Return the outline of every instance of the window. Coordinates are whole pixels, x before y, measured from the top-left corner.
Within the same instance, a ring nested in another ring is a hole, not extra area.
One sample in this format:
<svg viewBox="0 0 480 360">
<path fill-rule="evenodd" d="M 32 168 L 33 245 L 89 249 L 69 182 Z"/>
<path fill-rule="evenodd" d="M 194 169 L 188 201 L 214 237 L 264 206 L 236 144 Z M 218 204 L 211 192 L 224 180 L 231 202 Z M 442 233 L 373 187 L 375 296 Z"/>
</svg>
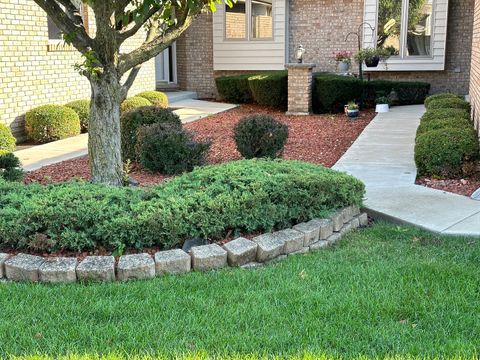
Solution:
<svg viewBox="0 0 480 360">
<path fill-rule="evenodd" d="M 231 8 L 226 4 L 225 11 L 225 38 L 235 40 L 264 40 L 273 38 L 273 0 L 237 0 Z"/>
<path fill-rule="evenodd" d="M 392 55 L 385 64 L 369 71 L 422 71 L 445 70 L 445 58 L 448 12 L 448 0 L 365 0 L 365 8 L 364 21 L 377 30 L 372 33 L 368 26 L 364 26 L 363 43 L 364 48 L 380 47 L 389 49 Z"/>
<path fill-rule="evenodd" d="M 56 25 L 52 19 L 51 18 L 47 16 L 48 32 L 48 38 L 50 42 L 59 43 L 63 41 L 62 32 Z M 87 23 L 86 18 L 86 12 L 81 0 L 74 0 L 72 1 L 80 11 L 80 13 L 84 21 L 84 23 Z M 60 6 L 63 8 L 62 4 Z"/>
</svg>

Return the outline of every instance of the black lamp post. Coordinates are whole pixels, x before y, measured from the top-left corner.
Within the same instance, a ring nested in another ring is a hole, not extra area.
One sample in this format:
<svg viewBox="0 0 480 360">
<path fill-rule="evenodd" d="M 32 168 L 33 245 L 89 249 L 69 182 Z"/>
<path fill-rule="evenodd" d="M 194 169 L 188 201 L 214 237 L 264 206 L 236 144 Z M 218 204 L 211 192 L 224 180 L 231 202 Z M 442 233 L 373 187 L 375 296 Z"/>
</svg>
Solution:
<svg viewBox="0 0 480 360">
<path fill-rule="evenodd" d="M 361 50 L 361 39 L 363 32 L 363 26 L 366 25 L 370 28 L 372 32 L 372 36 L 373 36 L 375 29 L 375 28 L 371 26 L 368 22 L 362 22 L 358 27 L 357 32 L 351 32 L 347 34 L 344 41 L 347 42 L 350 35 L 353 35 L 357 37 L 358 52 L 359 51 Z M 363 80 L 363 61 L 359 61 L 359 76 L 360 80 Z"/>
</svg>

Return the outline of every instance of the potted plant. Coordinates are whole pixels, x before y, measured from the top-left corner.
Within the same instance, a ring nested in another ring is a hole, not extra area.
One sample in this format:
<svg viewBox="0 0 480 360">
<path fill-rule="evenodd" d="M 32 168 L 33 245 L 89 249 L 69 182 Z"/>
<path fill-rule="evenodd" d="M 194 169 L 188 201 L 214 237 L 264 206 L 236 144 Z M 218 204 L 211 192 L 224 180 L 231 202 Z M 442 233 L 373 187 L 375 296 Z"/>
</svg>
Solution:
<svg viewBox="0 0 480 360">
<path fill-rule="evenodd" d="M 356 61 L 360 63 L 365 62 L 366 67 L 377 67 L 380 61 L 386 61 L 391 55 L 391 51 L 387 49 L 383 48 L 367 48 L 359 50 L 354 57 Z"/>
<path fill-rule="evenodd" d="M 352 53 L 351 51 L 341 50 L 343 51 L 338 51 L 334 52 L 335 60 L 338 64 L 339 72 L 342 74 L 348 74 L 349 68 L 351 63 Z"/>
<path fill-rule="evenodd" d="M 356 102 L 352 101 L 351 101 L 346 105 L 345 106 L 345 112 L 348 118 L 354 118 L 358 117 L 359 113 L 359 106 Z"/>
<path fill-rule="evenodd" d="M 383 96 L 376 98 L 376 107 L 375 111 L 378 113 L 384 113 L 389 112 L 389 104 L 390 102 L 388 98 L 389 97 Z"/>
</svg>

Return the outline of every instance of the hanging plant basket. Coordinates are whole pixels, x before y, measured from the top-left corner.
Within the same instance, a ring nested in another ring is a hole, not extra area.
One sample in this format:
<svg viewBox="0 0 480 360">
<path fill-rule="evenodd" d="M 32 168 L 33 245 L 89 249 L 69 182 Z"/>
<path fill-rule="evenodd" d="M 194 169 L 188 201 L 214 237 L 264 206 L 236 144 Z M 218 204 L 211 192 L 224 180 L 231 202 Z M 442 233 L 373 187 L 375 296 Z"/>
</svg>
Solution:
<svg viewBox="0 0 480 360">
<path fill-rule="evenodd" d="M 368 67 L 377 67 L 379 63 L 380 59 L 378 56 L 376 56 L 365 60 L 365 65 Z"/>
</svg>

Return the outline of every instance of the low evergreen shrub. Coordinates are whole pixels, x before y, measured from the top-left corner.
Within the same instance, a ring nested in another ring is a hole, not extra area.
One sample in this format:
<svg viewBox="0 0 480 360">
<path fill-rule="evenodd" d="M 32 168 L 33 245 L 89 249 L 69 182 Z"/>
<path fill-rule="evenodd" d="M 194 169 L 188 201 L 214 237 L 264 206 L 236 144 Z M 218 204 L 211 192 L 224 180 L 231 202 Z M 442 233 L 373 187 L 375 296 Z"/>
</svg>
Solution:
<svg viewBox="0 0 480 360">
<path fill-rule="evenodd" d="M 3 154 L 0 153 L 0 177 L 7 181 L 22 181 L 24 173 L 19 160 L 13 153 L 9 153 Z"/>
<path fill-rule="evenodd" d="M 66 106 L 72 109 L 76 112 L 80 119 L 81 132 L 84 133 L 88 132 L 88 126 L 90 115 L 90 100 L 86 99 L 81 99 L 83 100 L 79 100 L 68 103 L 64 106 Z"/>
<path fill-rule="evenodd" d="M 151 102 L 152 105 L 164 108 L 168 108 L 168 98 L 166 94 L 162 92 L 158 91 L 145 91 L 136 95 L 135 97 L 141 97 L 146 99 Z"/>
<path fill-rule="evenodd" d="M 74 110 L 68 107 L 59 105 L 45 105 L 33 109 L 27 112 L 25 116 L 25 127 L 28 138 L 37 143 L 44 143 L 59 140 L 80 134 L 81 129 L 79 116 Z"/>
<path fill-rule="evenodd" d="M 244 158 L 248 159 L 257 158 L 275 158 L 281 155 L 288 138 L 288 126 L 276 120 L 270 116 L 258 114 L 249 116 L 242 119 L 234 128 L 234 137 L 236 144 L 238 150 Z"/>
<path fill-rule="evenodd" d="M 441 93 L 439 94 L 435 94 L 427 97 L 424 102 L 425 106 L 428 108 L 429 103 L 432 101 L 440 99 L 446 99 L 455 98 L 462 99 L 463 101 L 463 97 L 460 95 L 455 94 L 451 93 Z"/>
<path fill-rule="evenodd" d="M 121 112 L 124 113 L 134 110 L 141 107 L 151 106 L 152 104 L 150 101 L 143 97 L 138 96 L 134 96 L 126 99 L 122 102 L 121 107 Z"/>
<path fill-rule="evenodd" d="M 280 160 L 244 160 L 197 168 L 193 171 L 150 189 L 109 187 L 83 182 L 71 182 L 44 186 L 37 184 L 27 185 L 0 181 L 0 249 L 37 250 L 47 252 L 62 250 L 83 251 L 102 248 L 108 250 L 123 248 L 142 249 L 153 246 L 168 248 L 180 245 L 187 239 L 198 237 L 214 240 L 222 238 L 228 233 L 267 231 L 282 228 L 314 218 L 326 216 L 335 210 L 352 204 L 360 205 L 364 194 L 364 185 L 354 177 L 315 164 Z"/>
<path fill-rule="evenodd" d="M 450 108 L 461 109 L 467 111 L 469 114 L 471 110 L 471 105 L 467 101 L 457 98 L 454 97 L 450 98 L 444 98 L 436 99 L 432 100 L 428 103 L 427 110 L 440 109 L 446 109 Z"/>
<path fill-rule="evenodd" d="M 138 161 L 135 148 L 137 143 L 137 131 L 142 125 L 146 125 L 158 123 L 167 123 L 181 129 L 182 125 L 180 118 L 172 110 L 154 106 L 148 106 L 146 107 L 142 107 L 135 110 L 124 113 L 121 117 L 121 134 L 122 156 L 124 160 L 131 159 L 129 160 Z"/>
<path fill-rule="evenodd" d="M 248 79 L 252 74 L 247 75 L 227 76 L 222 76 L 215 79 L 217 90 L 221 99 L 229 102 L 237 104 L 246 103 L 252 102 L 253 99 L 251 91 L 249 86 Z"/>
<path fill-rule="evenodd" d="M 421 118 L 421 122 L 427 122 L 433 120 L 449 120 L 454 118 L 457 119 L 461 119 L 470 120 L 470 115 L 467 111 L 463 109 L 453 108 L 442 108 L 440 109 L 431 109 L 427 111 L 423 114 Z"/>
<path fill-rule="evenodd" d="M 313 105 L 313 109 L 315 113 L 337 112 L 343 111 L 345 105 L 349 102 L 355 100 L 360 100 L 362 95 L 363 85 L 362 81 L 354 77 L 337 75 L 326 73 L 319 73 L 314 76 Z"/>
<path fill-rule="evenodd" d="M 467 129 L 472 127 L 470 121 L 460 117 L 452 117 L 454 118 L 445 119 L 441 118 L 427 121 L 421 121 L 421 122 L 417 130 L 417 136 L 430 131 L 449 128 L 450 129 L 465 128 Z"/>
<path fill-rule="evenodd" d="M 422 104 L 430 91 L 430 84 L 426 82 L 406 81 L 376 80 L 366 81 L 363 84 L 363 98 L 364 102 L 367 107 L 373 106 L 375 99 L 379 96 L 389 96 L 393 89 L 397 94 L 398 98 L 397 102 L 391 105 L 403 105 Z"/>
<path fill-rule="evenodd" d="M 152 171 L 170 175 L 177 174 L 193 170 L 195 166 L 203 165 L 206 161 L 207 154 L 211 144 L 210 142 L 198 142 L 193 139 L 193 135 L 187 131 L 175 125 L 162 123 L 156 123 L 149 125 L 145 125 L 140 128 L 138 132 L 137 149 L 137 157 L 144 168 Z"/>
<path fill-rule="evenodd" d="M 262 105 L 274 107 L 281 109 L 287 109 L 288 93 L 288 75 L 287 71 L 276 71 L 268 73 L 255 75 L 248 78 L 248 84 L 254 101 L 259 104 Z"/>
<path fill-rule="evenodd" d="M 16 146 L 16 140 L 11 131 L 9 127 L 5 125 L 0 123 L 0 151 L 7 152 L 12 152 L 15 150 Z"/>
</svg>

